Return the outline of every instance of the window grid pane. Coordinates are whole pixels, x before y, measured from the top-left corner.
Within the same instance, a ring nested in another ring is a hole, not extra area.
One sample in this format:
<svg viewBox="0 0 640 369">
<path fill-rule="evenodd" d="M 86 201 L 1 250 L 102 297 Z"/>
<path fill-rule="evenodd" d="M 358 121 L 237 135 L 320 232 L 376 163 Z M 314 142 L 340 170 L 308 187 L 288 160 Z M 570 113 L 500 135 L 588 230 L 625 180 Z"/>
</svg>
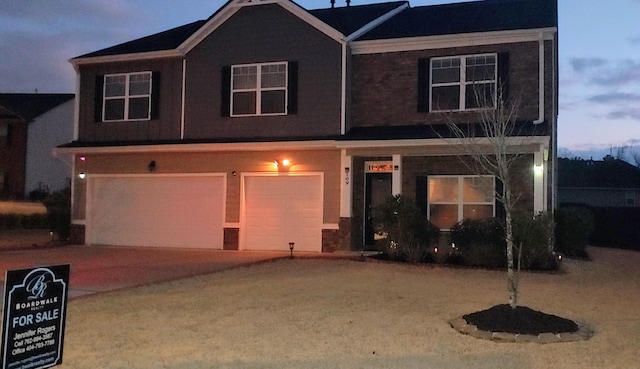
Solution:
<svg viewBox="0 0 640 369">
<path fill-rule="evenodd" d="M 249 89 L 253 89 L 257 88 L 257 66 L 245 66 L 241 67 L 233 67 L 233 90 Z"/>
</svg>

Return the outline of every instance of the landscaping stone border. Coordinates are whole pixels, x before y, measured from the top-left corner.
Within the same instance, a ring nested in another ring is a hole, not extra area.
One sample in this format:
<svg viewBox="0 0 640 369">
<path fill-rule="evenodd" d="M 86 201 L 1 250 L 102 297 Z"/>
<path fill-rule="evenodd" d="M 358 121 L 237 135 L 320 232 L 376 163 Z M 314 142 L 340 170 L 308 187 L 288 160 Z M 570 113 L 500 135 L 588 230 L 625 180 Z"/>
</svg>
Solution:
<svg viewBox="0 0 640 369">
<path fill-rule="evenodd" d="M 468 323 L 462 316 L 448 321 L 452 328 L 463 334 L 471 336 L 480 339 L 489 340 L 502 343 L 525 343 L 529 342 L 534 343 L 544 344 L 566 342 L 575 342 L 589 339 L 593 336 L 594 331 L 582 325 L 578 324 L 579 329 L 575 332 L 551 333 L 542 333 L 538 335 L 518 334 L 503 332 L 495 332 L 480 330 L 475 325 Z"/>
</svg>

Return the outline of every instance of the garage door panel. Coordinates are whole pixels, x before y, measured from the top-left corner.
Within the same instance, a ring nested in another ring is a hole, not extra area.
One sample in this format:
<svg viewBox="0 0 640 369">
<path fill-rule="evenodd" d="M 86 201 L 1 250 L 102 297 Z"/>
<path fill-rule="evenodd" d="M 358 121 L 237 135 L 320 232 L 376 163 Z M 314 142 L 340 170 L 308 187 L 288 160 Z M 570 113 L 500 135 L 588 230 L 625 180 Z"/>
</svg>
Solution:
<svg viewBox="0 0 640 369">
<path fill-rule="evenodd" d="M 142 246 L 177 247 L 222 248 L 222 230 L 224 199 L 224 180 L 223 176 L 177 177 L 98 177 L 91 179 L 91 205 L 88 216 L 90 243 L 99 244 Z"/>
<path fill-rule="evenodd" d="M 322 223 L 322 177 L 318 175 L 304 175 L 300 176 L 245 176 L 245 229 L 246 235 L 245 248 L 255 250 L 288 250 L 288 242 L 295 242 L 295 249 L 301 251 L 321 251 Z"/>
</svg>

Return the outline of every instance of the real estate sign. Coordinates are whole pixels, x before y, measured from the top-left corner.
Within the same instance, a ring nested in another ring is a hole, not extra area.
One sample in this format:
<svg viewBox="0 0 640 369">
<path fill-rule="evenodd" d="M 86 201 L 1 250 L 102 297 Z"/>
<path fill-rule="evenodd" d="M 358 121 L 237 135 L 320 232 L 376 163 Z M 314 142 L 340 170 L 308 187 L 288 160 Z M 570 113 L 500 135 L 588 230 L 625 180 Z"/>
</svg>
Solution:
<svg viewBox="0 0 640 369">
<path fill-rule="evenodd" d="M 3 316 L 1 358 L 2 369 L 34 369 L 47 368 L 61 364 L 62 359 L 70 265 L 64 265 L 54 266 L 10 271 L 6 271 Z"/>
</svg>

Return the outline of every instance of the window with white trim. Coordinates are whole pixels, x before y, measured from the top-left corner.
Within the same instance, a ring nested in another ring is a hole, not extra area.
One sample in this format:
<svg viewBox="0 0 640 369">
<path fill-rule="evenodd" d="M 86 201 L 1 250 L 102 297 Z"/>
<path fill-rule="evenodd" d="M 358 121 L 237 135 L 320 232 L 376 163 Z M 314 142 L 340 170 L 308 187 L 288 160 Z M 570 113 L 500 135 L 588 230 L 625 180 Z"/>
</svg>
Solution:
<svg viewBox="0 0 640 369">
<path fill-rule="evenodd" d="M 430 59 L 430 111 L 460 111 L 495 107 L 497 98 L 497 62 L 498 56 L 495 52 L 488 54 L 483 54 L 449 57 L 439 57 Z"/>
<path fill-rule="evenodd" d="M 283 115 L 287 114 L 287 89 L 288 79 L 287 62 L 278 62 L 276 63 L 264 63 L 258 64 L 236 65 L 232 66 L 231 75 L 231 116 L 277 115 Z"/>
<path fill-rule="evenodd" d="M 483 219 L 495 216 L 495 178 L 491 176 L 429 176 L 427 186 L 427 214 L 430 221 L 441 229 L 446 230 L 451 229 L 455 224 L 464 219 Z"/>
<path fill-rule="evenodd" d="M 111 74 L 104 76 L 103 107 L 103 121 L 118 121 L 149 120 L 151 115 L 152 72 L 137 72 L 135 73 Z"/>
</svg>

